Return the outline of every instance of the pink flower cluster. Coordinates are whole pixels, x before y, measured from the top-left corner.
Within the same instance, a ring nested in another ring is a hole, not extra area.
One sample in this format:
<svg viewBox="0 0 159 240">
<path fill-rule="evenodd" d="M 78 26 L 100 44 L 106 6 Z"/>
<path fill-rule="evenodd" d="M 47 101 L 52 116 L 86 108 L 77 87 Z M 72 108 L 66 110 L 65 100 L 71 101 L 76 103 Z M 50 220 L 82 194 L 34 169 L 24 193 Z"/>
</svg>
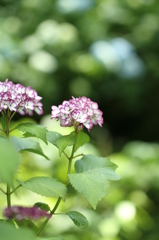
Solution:
<svg viewBox="0 0 159 240">
<path fill-rule="evenodd" d="M 72 97 L 72 99 L 68 101 L 63 101 L 62 105 L 56 106 L 52 106 L 51 118 L 53 119 L 60 120 L 60 125 L 63 126 L 74 126 L 80 128 L 86 127 L 89 131 L 92 129 L 93 125 L 97 125 L 98 123 L 102 128 L 103 120 L 102 113 L 103 112 L 98 109 L 98 104 L 83 96 L 84 97 L 76 98 Z"/>
<path fill-rule="evenodd" d="M 21 220 L 26 219 L 33 220 L 37 220 L 43 217 L 47 217 L 49 218 L 52 216 L 49 214 L 44 210 L 42 210 L 35 206 L 33 207 L 27 207 L 15 206 L 11 206 L 13 207 L 9 207 L 5 208 L 4 212 L 4 216 L 8 219 L 12 219 Z"/>
<path fill-rule="evenodd" d="M 8 109 L 11 111 L 17 112 L 23 115 L 27 114 L 31 116 L 33 115 L 33 109 L 39 115 L 43 113 L 42 104 L 40 101 L 42 98 L 43 97 L 38 96 L 36 91 L 32 89 L 31 88 L 30 86 L 26 87 L 25 87 L 20 84 L 12 84 L 14 83 L 10 81 L 9 82 L 7 78 L 5 82 L 0 82 L 0 112 Z"/>
</svg>

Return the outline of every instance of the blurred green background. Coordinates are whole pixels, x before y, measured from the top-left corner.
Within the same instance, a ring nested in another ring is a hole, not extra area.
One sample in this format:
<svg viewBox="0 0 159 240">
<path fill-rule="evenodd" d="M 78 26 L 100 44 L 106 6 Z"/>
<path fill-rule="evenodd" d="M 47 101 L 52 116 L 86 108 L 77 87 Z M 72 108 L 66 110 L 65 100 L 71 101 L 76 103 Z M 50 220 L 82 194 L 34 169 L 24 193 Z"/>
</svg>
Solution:
<svg viewBox="0 0 159 240">
<path fill-rule="evenodd" d="M 76 240 L 80 239 L 99 240 L 158 240 L 159 232 L 158 226 L 159 222 L 159 173 L 158 169 L 159 147 L 158 143 L 159 137 L 159 54 L 159 7 L 158 0 L 33 0 L 0 0 L 0 78 L 2 82 L 7 78 L 15 83 L 19 83 L 36 89 L 39 95 L 43 97 L 44 113 L 43 117 L 34 115 L 34 120 L 46 126 L 51 130 L 59 131 L 64 134 L 70 132 L 72 129 L 62 129 L 57 123 L 50 120 L 51 105 L 60 105 L 64 100 L 68 100 L 73 96 L 77 97 L 85 95 L 98 103 L 100 108 L 103 112 L 104 122 L 103 128 L 96 127 L 90 132 L 91 142 L 82 151 L 108 157 L 119 166 L 117 172 L 122 176 L 120 181 L 111 183 L 111 190 L 108 196 L 98 204 L 97 211 L 94 211 L 82 197 L 74 197 L 71 193 L 66 203 L 61 206 L 61 212 L 70 209 L 82 211 L 87 217 L 90 223 L 90 228 L 86 231 L 80 231 L 64 216 L 57 215 L 48 226 L 44 234 L 62 234 L 66 240 Z M 41 143 L 44 150 L 52 160 L 49 164 L 46 160 L 33 155 L 24 154 L 24 163 L 19 173 L 19 178 L 25 180 L 34 175 L 48 175 L 62 179 L 65 174 L 65 160 L 58 159 L 58 152 L 50 146 L 45 146 Z M 40 198 L 27 191 L 23 197 L 19 189 L 19 195 L 14 199 L 15 203 L 30 204 Z M 53 199 L 44 200 L 53 206 Z M 20 116 L 16 115 L 14 120 L 19 121 Z M 1 206 L 5 199 L 1 199 Z"/>
</svg>

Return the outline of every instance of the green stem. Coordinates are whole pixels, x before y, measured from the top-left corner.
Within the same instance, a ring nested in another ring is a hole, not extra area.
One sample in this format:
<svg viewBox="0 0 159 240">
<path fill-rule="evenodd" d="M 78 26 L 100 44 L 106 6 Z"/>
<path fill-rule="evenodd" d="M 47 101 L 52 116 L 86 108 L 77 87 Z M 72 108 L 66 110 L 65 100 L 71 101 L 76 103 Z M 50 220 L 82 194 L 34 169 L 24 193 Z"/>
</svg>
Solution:
<svg viewBox="0 0 159 240">
<path fill-rule="evenodd" d="M 60 203 L 62 199 L 63 198 L 59 197 L 54 207 L 50 213 L 51 214 L 50 218 L 46 218 L 45 220 L 39 229 L 36 235 L 37 236 L 39 236 L 42 231 L 51 218 L 54 214 Z M 66 156 L 67 157 L 69 161 L 66 180 L 66 185 L 70 184 L 69 183 L 68 174 L 70 174 L 71 170 L 72 160 L 74 156 L 75 146 L 75 145 L 74 143 L 72 150 L 71 155 L 70 157 Z"/>
<path fill-rule="evenodd" d="M 73 158 L 70 158 L 69 161 L 67 173 L 66 184 L 67 186 L 69 183 L 68 173 L 69 175 L 71 171 L 72 161 Z"/>
<path fill-rule="evenodd" d="M 71 171 L 72 161 L 74 157 L 75 147 L 75 145 L 76 143 L 75 143 L 72 148 L 71 157 L 70 155 L 68 168 L 67 175 L 66 182 L 67 186 L 69 184 L 68 173 L 69 175 Z"/>
<path fill-rule="evenodd" d="M 17 112 L 13 112 L 11 116 L 10 117 L 10 122 L 11 120 L 16 113 Z"/>
<path fill-rule="evenodd" d="M 7 190 L 6 194 L 7 198 L 7 206 L 10 207 L 11 205 L 11 193 L 10 186 L 7 182 Z M 6 131 L 6 138 L 9 139 L 9 131 L 10 117 L 10 112 L 8 108 L 7 111 L 7 116 Z"/>
<path fill-rule="evenodd" d="M 14 189 L 10 192 L 10 194 L 14 193 L 18 188 L 22 186 L 21 184 L 19 185 Z"/>
<path fill-rule="evenodd" d="M 4 115 L 3 109 L 1 112 L 2 115 Z"/>
<path fill-rule="evenodd" d="M 10 133 L 15 130 L 16 130 L 16 127 L 12 129 L 8 132 Z"/>
<path fill-rule="evenodd" d="M 69 156 L 63 151 L 63 153 L 66 157 L 69 161 Z"/>
<path fill-rule="evenodd" d="M 51 215 L 53 215 L 58 207 L 60 202 L 61 202 L 62 198 L 60 197 L 59 197 L 52 211 L 51 210 Z"/>
<path fill-rule="evenodd" d="M 77 155 L 72 158 L 76 158 L 81 156 L 85 156 L 85 154 L 79 154 Z"/>
<path fill-rule="evenodd" d="M 39 229 L 36 235 L 37 236 L 39 236 L 42 231 L 50 219 L 54 214 L 60 203 L 62 198 L 60 197 L 59 197 L 53 209 L 50 214 L 51 214 L 50 218 L 46 218 L 45 220 Z"/>
<path fill-rule="evenodd" d="M 0 187 L 0 191 L 4 193 L 5 194 L 7 193 Z"/>
<path fill-rule="evenodd" d="M 72 157 L 69 161 L 68 169 L 67 174 L 68 175 L 71 171 L 72 161 Z"/>
<path fill-rule="evenodd" d="M 6 191 L 7 199 L 7 206 L 10 207 L 11 205 L 11 199 L 10 194 L 11 196 L 10 187 L 8 183 L 7 185 L 7 193 Z"/>
</svg>

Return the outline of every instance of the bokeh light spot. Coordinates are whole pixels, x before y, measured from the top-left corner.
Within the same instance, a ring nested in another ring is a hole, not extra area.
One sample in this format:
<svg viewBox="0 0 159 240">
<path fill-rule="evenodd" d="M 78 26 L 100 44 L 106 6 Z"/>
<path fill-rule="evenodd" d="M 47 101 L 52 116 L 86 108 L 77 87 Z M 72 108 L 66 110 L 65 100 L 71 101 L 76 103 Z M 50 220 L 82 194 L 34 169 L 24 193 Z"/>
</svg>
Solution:
<svg viewBox="0 0 159 240">
<path fill-rule="evenodd" d="M 121 221 L 125 222 L 130 221 L 134 219 L 136 214 L 136 209 L 133 203 L 132 203 L 128 201 L 122 201 L 124 202 L 120 202 L 115 208 L 115 214 Z"/>
<path fill-rule="evenodd" d="M 94 1 L 92 0 L 66 0 L 68 1 L 64 0 L 58 0 L 57 5 L 57 9 L 62 12 L 64 13 L 79 12 L 84 11 L 90 8 L 94 3 Z"/>
<path fill-rule="evenodd" d="M 100 223 L 99 228 L 99 230 L 102 235 L 106 237 L 112 237 L 117 235 L 120 229 L 120 226 L 118 222 L 115 218 L 109 218 L 104 220 Z"/>
<path fill-rule="evenodd" d="M 58 63 L 56 59 L 53 55 L 50 54 L 45 51 L 38 51 L 34 53 L 30 56 L 29 60 L 29 64 L 34 68 L 40 71 L 48 73 L 53 72 L 57 69 L 58 65 Z"/>
<path fill-rule="evenodd" d="M 39 39 L 41 38 L 39 38 L 35 35 L 31 35 L 29 36 L 28 36 L 23 40 L 21 45 L 24 52 L 29 53 L 31 53 L 37 50 L 42 48 L 43 44 L 43 42 Z"/>
</svg>

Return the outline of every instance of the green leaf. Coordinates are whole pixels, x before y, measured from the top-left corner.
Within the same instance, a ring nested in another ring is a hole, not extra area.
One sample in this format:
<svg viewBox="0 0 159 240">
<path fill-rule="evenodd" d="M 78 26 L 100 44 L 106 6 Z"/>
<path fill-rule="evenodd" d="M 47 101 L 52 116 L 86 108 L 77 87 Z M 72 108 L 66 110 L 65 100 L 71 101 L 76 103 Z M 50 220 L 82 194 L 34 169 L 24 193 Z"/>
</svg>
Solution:
<svg viewBox="0 0 159 240">
<path fill-rule="evenodd" d="M 62 136 L 60 133 L 59 133 L 51 131 L 48 131 L 46 134 L 47 141 L 48 141 L 52 144 L 57 147 L 56 141 L 58 141 L 56 140 Z"/>
<path fill-rule="evenodd" d="M 84 156 L 80 159 L 81 160 L 76 161 L 75 166 L 76 172 L 78 173 L 86 171 L 91 169 L 102 168 L 106 168 L 115 170 L 117 167 L 117 165 L 113 163 L 107 158 L 99 157 L 89 154 Z"/>
<path fill-rule="evenodd" d="M 22 229 L 24 228 L 18 229 L 17 230 L 14 226 L 7 223 L 4 223 L 0 222 L 0 238 L 3 240 L 23 240 L 21 239 L 26 240 L 36 240 L 36 237 L 33 232 L 28 229 Z"/>
<path fill-rule="evenodd" d="M 108 194 L 109 188 L 109 183 L 107 179 L 102 175 L 101 177 L 99 174 L 92 170 L 92 171 L 76 174 L 69 174 L 69 179 L 73 187 L 83 195 L 88 201 L 92 206 L 95 210 L 97 204 L 102 198 Z"/>
<path fill-rule="evenodd" d="M 40 195 L 48 197 L 61 197 L 64 199 L 65 195 L 66 197 L 67 190 L 66 186 L 62 183 L 60 182 L 56 179 L 45 177 L 33 177 L 35 178 L 30 178 L 30 179 L 24 182 L 18 181 L 21 185 L 34 192 Z"/>
<path fill-rule="evenodd" d="M 63 136 L 57 132 L 49 131 L 45 134 L 47 135 L 47 140 L 55 146 L 59 148 L 59 150 L 60 156 L 67 146 L 71 146 L 72 145 L 76 142 L 74 151 L 77 151 L 77 149 L 86 143 L 90 141 L 90 139 L 88 135 L 82 131 L 80 131 L 77 135 L 75 134 L 77 133 L 73 132 L 68 135 Z"/>
<path fill-rule="evenodd" d="M 50 212 L 50 208 L 48 204 L 42 202 L 38 202 L 33 205 L 41 209 L 42 210 L 44 210 L 48 212 L 49 210 Z"/>
<path fill-rule="evenodd" d="M 112 163 L 106 158 L 102 158 L 91 155 L 86 155 L 81 159 L 77 161 L 76 160 L 75 167 L 76 173 L 68 175 L 70 181 L 73 187 L 78 191 L 87 199 L 94 209 L 95 209 L 97 204 L 102 198 L 108 194 L 109 188 L 109 181 L 107 180 L 119 180 L 120 176 L 114 172 L 114 167 L 115 169 L 116 165 Z"/>
<path fill-rule="evenodd" d="M 17 152 L 17 151 L 9 140 L 4 138 L 0 138 L 0 179 L 2 182 L 6 182 L 12 185 L 13 181 L 13 177 L 20 165 L 22 161 L 22 157 L 20 153 Z"/>
<path fill-rule="evenodd" d="M 75 132 L 71 132 L 69 135 L 61 136 L 61 137 L 57 139 L 56 143 L 59 149 L 59 154 L 61 157 L 62 152 L 64 151 L 67 146 L 72 146 L 76 141 L 76 134 Z"/>
<path fill-rule="evenodd" d="M 19 220 L 19 221 L 15 219 L 16 220 L 14 220 L 17 225 L 20 229 L 22 227 L 33 229 L 31 230 L 35 233 L 37 233 L 38 229 L 38 227 L 30 220 L 25 219 L 21 220 Z"/>
<path fill-rule="evenodd" d="M 77 138 L 75 146 L 75 150 L 74 148 L 75 152 L 76 152 L 78 148 L 85 144 L 86 142 L 87 144 L 90 140 L 90 137 L 85 133 L 83 131 L 79 131 L 78 135 L 77 133 Z"/>
<path fill-rule="evenodd" d="M 88 228 L 88 224 L 89 225 L 87 220 L 85 216 L 80 213 L 76 211 L 69 211 L 71 212 L 67 212 L 67 214 L 77 227 L 82 228 L 80 229 L 84 229 Z"/>
<path fill-rule="evenodd" d="M 13 226 L 15 227 L 15 223 L 14 220 L 10 219 L 0 219 L 0 223 L 3 222 L 4 223 L 8 223 Z"/>
<path fill-rule="evenodd" d="M 47 129 L 44 127 L 43 126 L 32 123 L 23 123 L 19 124 L 16 128 L 17 129 L 20 131 L 25 132 L 24 137 L 35 137 L 39 138 L 47 144 L 48 144 L 46 138 Z"/>
<path fill-rule="evenodd" d="M 0 122 L 4 131 L 5 131 L 6 127 L 7 119 L 7 117 L 8 116 L 4 115 L 0 117 Z"/>
<path fill-rule="evenodd" d="M 10 139 L 10 140 L 14 146 L 17 150 L 18 151 L 26 151 L 34 153 L 42 156 L 49 160 L 49 159 L 43 152 L 38 142 L 35 141 L 31 139 L 20 138 L 13 136 Z"/>
</svg>

